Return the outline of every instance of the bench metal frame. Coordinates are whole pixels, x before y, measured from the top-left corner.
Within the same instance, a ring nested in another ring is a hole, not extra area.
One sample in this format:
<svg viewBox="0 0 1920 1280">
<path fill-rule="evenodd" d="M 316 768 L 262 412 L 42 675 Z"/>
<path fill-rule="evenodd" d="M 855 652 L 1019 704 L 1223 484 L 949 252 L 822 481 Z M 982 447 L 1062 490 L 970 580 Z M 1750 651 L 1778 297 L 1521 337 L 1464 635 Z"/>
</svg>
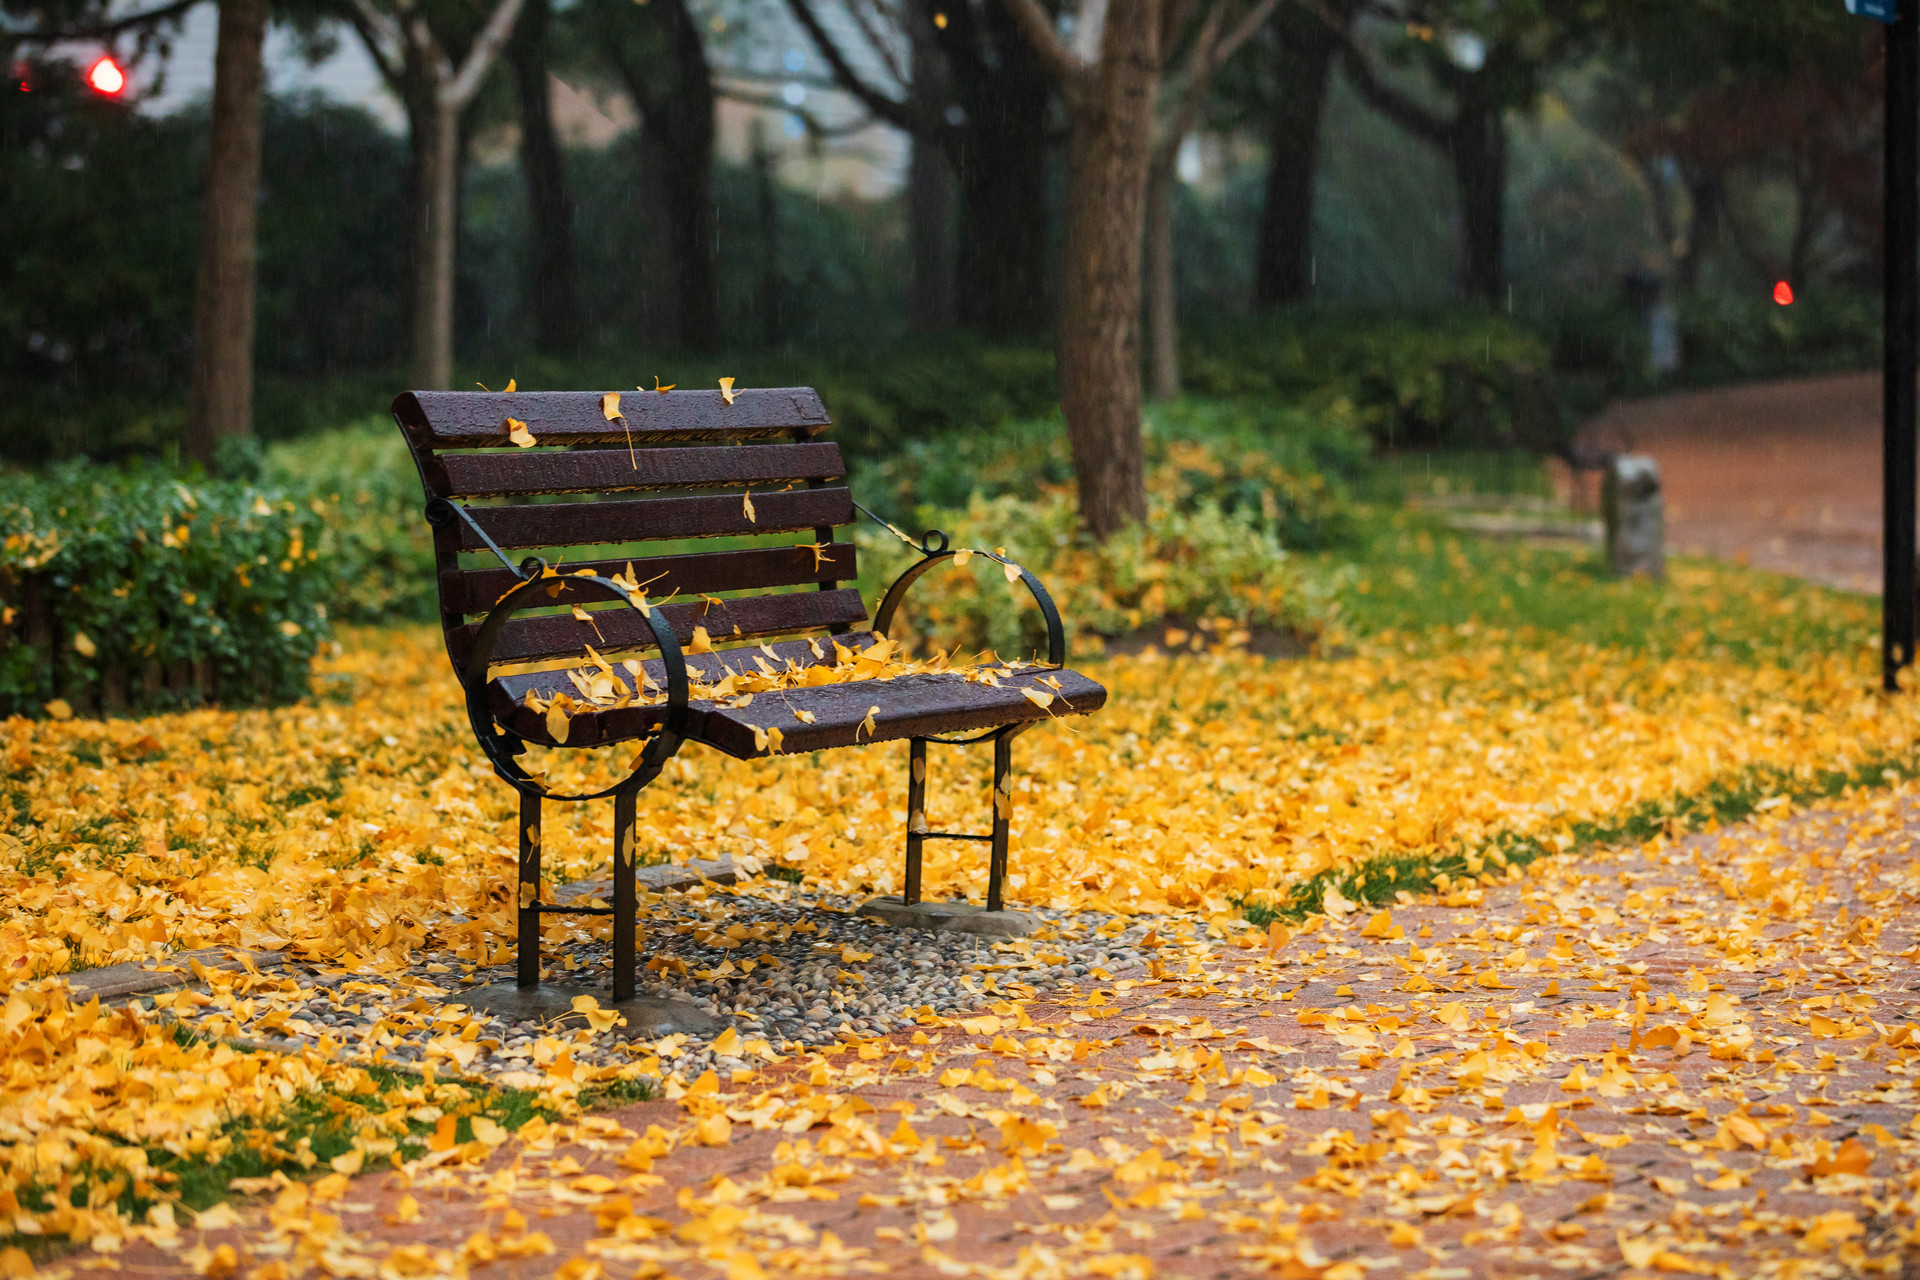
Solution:
<svg viewBox="0 0 1920 1280">
<path fill-rule="evenodd" d="M 519 764 L 529 744 L 516 732 L 498 723 L 489 701 L 492 659 L 507 623 L 524 608 L 551 606 L 545 593 L 555 581 L 540 558 L 531 556 L 515 564 L 460 502 L 436 495 L 426 504 L 425 519 L 437 530 L 452 533 L 464 525 L 519 581 L 483 615 L 459 673 L 469 724 L 494 773 L 519 793 L 516 984 L 525 990 L 540 983 L 542 916 L 611 916 L 614 1003 L 625 1002 L 636 994 L 637 859 L 637 795 L 657 778 L 688 738 L 689 679 L 685 655 L 662 607 L 641 608 L 620 584 L 598 574 L 566 574 L 565 584 L 641 611 L 661 658 L 667 694 L 663 723 L 644 737 L 645 746 L 626 778 L 608 788 L 583 794 L 555 794 Z M 933 838 L 989 844 L 988 911 L 1003 911 L 1010 842 L 1012 740 L 1041 721 L 1029 720 L 962 737 L 909 736 L 908 816 L 905 843 L 904 902 L 920 902 L 924 843 Z M 580 906 L 540 902 L 543 803 L 580 803 L 609 798 L 613 801 L 614 838 L 611 906 Z M 992 824 L 988 835 L 928 830 L 925 814 L 928 744 L 964 746 L 992 742 Z M 886 525 L 921 554 L 890 586 L 872 618 L 872 631 L 885 636 L 910 589 L 928 570 L 956 556 L 945 535 L 934 529 L 915 542 Z M 989 552 L 973 553 L 1015 569 L 1043 615 L 1047 630 L 1047 666 L 1063 669 L 1066 651 L 1064 627 L 1051 595 L 1033 573 Z M 435 489 L 418 445 L 408 433 L 429 494 Z M 830 528 L 815 532 L 830 543 Z"/>
</svg>

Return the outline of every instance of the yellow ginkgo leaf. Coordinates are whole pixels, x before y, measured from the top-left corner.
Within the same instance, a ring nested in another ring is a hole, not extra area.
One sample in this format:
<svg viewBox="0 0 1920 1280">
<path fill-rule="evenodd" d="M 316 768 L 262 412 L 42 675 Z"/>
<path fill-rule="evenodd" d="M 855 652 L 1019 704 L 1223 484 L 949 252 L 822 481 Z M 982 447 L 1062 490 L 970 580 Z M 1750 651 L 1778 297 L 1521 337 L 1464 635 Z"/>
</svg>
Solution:
<svg viewBox="0 0 1920 1280">
<path fill-rule="evenodd" d="M 867 714 L 856 729 L 856 742 L 864 734 L 870 737 L 876 732 L 875 718 L 880 708 L 877 704 L 869 707 Z"/>
<path fill-rule="evenodd" d="M 653 390 L 658 393 L 664 394 L 674 389 L 677 384 L 670 384 L 662 385 L 657 374 L 655 379 L 656 385 Z M 640 390 L 647 390 L 644 388 L 636 388 Z"/>
<path fill-rule="evenodd" d="M 735 400 L 735 393 L 733 387 L 735 379 L 730 376 L 719 378 L 719 385 L 723 402 L 728 405 L 732 405 Z"/>
<path fill-rule="evenodd" d="M 566 707 L 557 701 L 549 706 L 545 714 L 545 726 L 549 735 L 556 743 L 565 745 L 570 731 L 570 718 Z"/>
<path fill-rule="evenodd" d="M 1022 688 L 1021 692 L 1026 699 L 1042 709 L 1047 708 L 1053 700 L 1054 695 L 1037 690 L 1030 688 Z"/>
<path fill-rule="evenodd" d="M 743 492 L 743 510 L 748 523 L 757 523 L 756 512 L 749 492 Z"/>
<path fill-rule="evenodd" d="M 620 408 L 621 392 L 609 392 L 602 395 L 601 403 L 603 415 L 609 421 L 622 417 Z"/>
<path fill-rule="evenodd" d="M 514 444 L 523 448 L 531 447 L 538 443 L 536 439 L 530 431 L 526 422 L 508 417 L 504 422 L 508 430 L 508 438 Z"/>
<path fill-rule="evenodd" d="M 517 388 L 517 383 L 515 379 L 510 378 L 504 389 L 504 393 L 510 394 L 515 392 Z"/>
<path fill-rule="evenodd" d="M 1018 565 L 1011 562 L 1003 563 L 1003 572 L 1008 583 L 1014 583 L 1020 580 L 1022 571 Z"/>
<path fill-rule="evenodd" d="M 704 654 L 714 652 L 709 634 L 704 626 L 695 626 L 686 652 L 693 654 Z"/>
<path fill-rule="evenodd" d="M 974 552 L 969 547 L 956 550 L 953 556 L 953 563 L 957 566 L 964 567 L 970 560 Z"/>
</svg>

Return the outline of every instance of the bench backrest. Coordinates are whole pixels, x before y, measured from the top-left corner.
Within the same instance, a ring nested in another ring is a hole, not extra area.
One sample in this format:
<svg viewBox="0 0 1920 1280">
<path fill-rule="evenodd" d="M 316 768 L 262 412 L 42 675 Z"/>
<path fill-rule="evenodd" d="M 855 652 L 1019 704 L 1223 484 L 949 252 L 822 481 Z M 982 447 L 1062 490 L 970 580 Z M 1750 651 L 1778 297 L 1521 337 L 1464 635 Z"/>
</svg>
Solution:
<svg viewBox="0 0 1920 1280">
<path fill-rule="evenodd" d="M 513 561 L 537 552 L 563 573 L 583 569 L 617 575 L 629 565 L 652 601 L 674 597 L 665 609 L 683 645 L 703 625 L 715 644 L 816 630 L 843 632 L 867 615 L 856 588 L 855 547 L 834 540 L 834 530 L 855 518 L 838 445 L 811 439 L 831 423 L 812 388 L 739 390 L 729 405 L 719 391 L 621 392 L 618 420 L 605 417 L 601 392 L 408 392 L 392 406 L 418 467 L 427 496 L 458 503 Z M 463 519 L 453 519 L 433 527 L 443 628 L 454 669 L 464 670 L 477 620 L 518 580 Z M 552 613 L 510 619 L 493 654 L 494 663 L 526 663 L 580 656 L 586 644 L 607 655 L 643 649 L 653 642 L 644 619 L 632 608 L 589 606 L 594 624 L 581 623 L 561 599 Z M 706 553 L 647 556 L 622 545 L 697 537 L 755 537 L 754 546 Z M 523 423 L 537 443 L 523 449 L 510 443 L 510 420 Z"/>
</svg>

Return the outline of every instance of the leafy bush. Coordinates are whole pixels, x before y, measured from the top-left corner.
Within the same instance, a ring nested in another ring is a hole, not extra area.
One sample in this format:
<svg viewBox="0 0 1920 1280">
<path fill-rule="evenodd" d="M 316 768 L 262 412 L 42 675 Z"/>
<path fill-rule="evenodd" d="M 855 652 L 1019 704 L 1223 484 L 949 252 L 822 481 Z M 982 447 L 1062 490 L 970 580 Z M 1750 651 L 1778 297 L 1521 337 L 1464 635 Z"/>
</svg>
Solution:
<svg viewBox="0 0 1920 1280">
<path fill-rule="evenodd" d="M 1358 312 L 1297 313 L 1188 330 L 1182 345 L 1183 376 L 1190 392 L 1212 398 L 1268 398 L 1317 410 L 1346 412 L 1381 447 L 1503 447 L 1550 451 L 1561 446 L 1569 429 L 1552 382 L 1547 342 L 1526 327 L 1490 312 L 1458 311 L 1415 317 Z"/>
<path fill-rule="evenodd" d="M 1205 619 L 1310 633 L 1316 630 L 1322 603 L 1290 572 L 1280 542 L 1249 513 L 1228 513 L 1209 501 L 1184 510 L 1160 495 L 1151 500 L 1148 520 L 1098 545 L 1081 532 L 1073 496 L 1065 489 L 1050 487 L 1036 497 L 974 497 L 963 509 L 921 509 L 926 522 L 946 533 L 952 546 L 998 551 L 1037 574 L 1059 606 L 1071 649 L 1085 646 L 1091 637 L 1120 637 L 1172 618 Z M 977 556 L 964 566 L 938 568 L 918 583 L 902 608 L 900 634 L 967 652 L 989 647 L 1005 656 L 1045 655 L 1046 629 L 1022 586 L 1008 583 L 999 565 Z M 919 556 L 884 530 L 862 524 L 852 531 L 864 563 L 888 580 Z"/>
<path fill-rule="evenodd" d="M 423 516 L 424 500 L 417 472 L 403 440 L 389 418 L 373 417 L 354 427 L 276 445 L 267 451 L 263 473 L 269 483 L 295 495 L 325 518 L 318 548 L 333 570 L 327 600 L 330 615 L 345 623 L 371 623 L 430 619 L 437 616 L 437 590 L 429 530 Z"/>
<path fill-rule="evenodd" d="M 1341 540 L 1347 530 L 1344 488 L 1367 467 L 1368 441 L 1353 425 L 1351 412 L 1312 413 L 1259 401 L 1211 402 L 1191 399 L 1148 407 L 1143 438 L 1151 486 L 1181 512 L 1210 502 L 1225 512 L 1250 512 L 1259 528 L 1272 531 L 1289 547 L 1321 547 Z M 1056 417 L 1010 421 L 993 428 L 929 439 L 913 439 L 856 467 L 855 483 L 865 499 L 890 511 L 965 507 L 972 497 L 1031 496 L 1044 487 L 1070 488 L 1074 478 L 1064 424 Z"/>
<path fill-rule="evenodd" d="M 189 485 L 164 474 L 69 464 L 35 476 L 9 476 L 0 482 L 0 591 L 5 595 L 5 627 L 0 629 L 0 714 L 37 714 L 56 697 L 79 709 L 130 704 L 150 708 L 193 704 L 208 696 L 230 705 L 291 701 L 308 692 L 308 663 L 327 630 L 333 564 L 322 554 L 323 513 L 278 491 L 237 482 L 203 481 Z"/>
<path fill-rule="evenodd" d="M 956 547 L 998 550 L 1035 572 L 1055 596 L 1072 642 L 1126 635 L 1174 618 L 1317 634 L 1329 608 L 1320 586 L 1292 570 L 1284 547 L 1324 547 L 1348 539 L 1355 528 L 1344 485 L 1366 462 L 1366 440 L 1352 426 L 1290 410 L 1191 401 L 1154 408 L 1147 430 L 1149 513 L 1146 522 L 1097 545 L 1081 531 L 1062 431 L 1056 421 L 1027 421 L 953 440 L 943 447 L 911 442 L 899 458 L 875 468 L 889 510 L 913 510 L 914 531 L 938 527 Z M 921 637 L 941 645 L 1027 655 L 1044 647 L 1045 626 L 1021 587 L 1009 583 L 989 560 L 935 572 L 915 586 L 902 621 Z M 854 530 L 869 580 L 883 583 L 916 559 L 916 553 L 885 531 L 865 524 Z"/>
<path fill-rule="evenodd" d="M 1683 295 L 1675 302 L 1683 355 L 1680 369 L 1666 375 L 1650 370 L 1648 326 L 1643 314 L 1619 301 L 1568 309 L 1558 320 L 1553 338 L 1554 360 L 1563 384 L 1582 407 L 1595 407 L 1612 397 L 1678 387 L 1706 386 L 1755 379 L 1874 368 L 1880 354 L 1880 299 L 1864 291 L 1838 289 L 1804 290 L 1790 306 L 1780 306 L 1760 290 L 1747 297 L 1702 292 Z"/>
</svg>

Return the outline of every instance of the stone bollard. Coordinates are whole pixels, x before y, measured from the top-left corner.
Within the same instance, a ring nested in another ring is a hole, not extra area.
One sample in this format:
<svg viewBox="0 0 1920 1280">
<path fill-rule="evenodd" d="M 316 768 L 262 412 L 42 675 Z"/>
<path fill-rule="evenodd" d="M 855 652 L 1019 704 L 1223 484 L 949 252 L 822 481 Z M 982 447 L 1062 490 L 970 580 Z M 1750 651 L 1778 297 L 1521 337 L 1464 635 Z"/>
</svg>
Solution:
<svg viewBox="0 0 1920 1280">
<path fill-rule="evenodd" d="M 1608 569 L 1621 576 L 1643 574 L 1657 578 L 1664 577 L 1664 503 L 1657 460 L 1645 454 L 1614 455 L 1605 468 L 1602 491 Z"/>
</svg>

